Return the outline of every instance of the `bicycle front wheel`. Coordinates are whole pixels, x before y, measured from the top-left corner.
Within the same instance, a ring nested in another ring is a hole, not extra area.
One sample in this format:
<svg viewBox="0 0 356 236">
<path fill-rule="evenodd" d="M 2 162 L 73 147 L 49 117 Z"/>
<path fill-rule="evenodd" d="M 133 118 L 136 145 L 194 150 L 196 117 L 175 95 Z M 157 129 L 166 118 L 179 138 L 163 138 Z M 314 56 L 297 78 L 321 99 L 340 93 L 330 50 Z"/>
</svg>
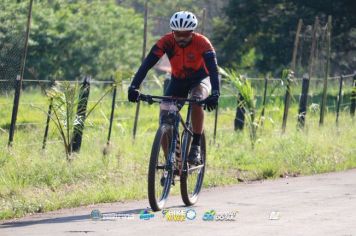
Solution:
<svg viewBox="0 0 356 236">
<path fill-rule="evenodd" d="M 171 186 L 173 176 L 173 172 L 171 170 L 167 170 L 166 165 L 170 155 L 174 154 L 170 154 L 172 142 L 173 132 L 172 126 L 168 125 L 161 125 L 157 131 L 152 148 L 151 153 L 148 174 L 148 196 L 150 205 L 153 211 L 160 211 L 164 206 L 169 194 Z"/>
<path fill-rule="evenodd" d="M 201 165 L 197 166 L 190 166 L 187 162 L 187 157 L 190 149 L 192 138 L 189 133 L 185 132 L 183 135 L 182 148 L 185 159 L 183 166 L 184 171 L 182 173 L 180 180 L 181 196 L 184 203 L 188 206 L 194 205 L 197 202 L 199 194 L 200 193 L 204 177 L 206 161 L 206 144 L 204 132 L 202 135 L 201 140 Z"/>
</svg>

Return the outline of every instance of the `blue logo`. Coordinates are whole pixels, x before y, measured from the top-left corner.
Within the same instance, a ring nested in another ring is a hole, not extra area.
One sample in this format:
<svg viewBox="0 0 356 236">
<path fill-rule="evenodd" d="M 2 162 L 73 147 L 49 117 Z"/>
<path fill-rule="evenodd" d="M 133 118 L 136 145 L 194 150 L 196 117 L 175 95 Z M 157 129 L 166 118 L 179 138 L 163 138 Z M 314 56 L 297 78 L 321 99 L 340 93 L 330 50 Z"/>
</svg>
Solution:
<svg viewBox="0 0 356 236">
<path fill-rule="evenodd" d="M 196 211 L 192 209 L 188 209 L 186 212 L 186 218 L 190 220 L 194 220 L 195 219 L 197 214 L 196 215 Z"/>
<path fill-rule="evenodd" d="M 211 210 L 206 212 L 205 212 L 203 216 L 203 220 L 206 221 L 214 221 L 215 216 L 216 212 L 215 210 Z"/>
<path fill-rule="evenodd" d="M 141 210 L 140 213 L 140 219 L 147 220 L 148 220 L 154 217 L 154 214 L 151 214 L 153 213 L 147 210 Z"/>
</svg>

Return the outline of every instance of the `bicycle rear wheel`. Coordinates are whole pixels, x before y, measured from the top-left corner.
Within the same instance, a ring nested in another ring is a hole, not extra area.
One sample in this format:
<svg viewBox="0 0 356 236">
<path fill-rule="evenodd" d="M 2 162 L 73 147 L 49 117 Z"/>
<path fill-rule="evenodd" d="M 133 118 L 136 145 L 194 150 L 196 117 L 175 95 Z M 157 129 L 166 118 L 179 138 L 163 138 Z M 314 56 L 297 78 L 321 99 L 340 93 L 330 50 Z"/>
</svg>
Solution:
<svg viewBox="0 0 356 236">
<path fill-rule="evenodd" d="M 160 211 L 164 206 L 170 191 L 173 175 L 172 170 L 167 170 L 166 165 L 169 155 L 174 155 L 174 153 L 170 154 L 171 150 L 172 140 L 173 134 L 173 130 L 172 126 L 168 125 L 161 125 L 157 131 L 153 144 L 151 152 L 148 174 L 148 196 L 150 205 L 153 211 Z"/>
<path fill-rule="evenodd" d="M 188 206 L 194 205 L 197 202 L 199 194 L 200 193 L 204 177 L 206 161 L 206 144 L 204 132 L 202 135 L 201 140 L 200 146 L 201 144 L 201 160 L 202 164 L 198 166 L 190 166 L 187 162 L 187 157 L 190 149 L 192 138 L 189 133 L 185 132 L 183 135 L 182 148 L 182 153 L 184 160 L 183 167 L 183 171 L 180 180 L 181 196 L 184 203 Z"/>
</svg>

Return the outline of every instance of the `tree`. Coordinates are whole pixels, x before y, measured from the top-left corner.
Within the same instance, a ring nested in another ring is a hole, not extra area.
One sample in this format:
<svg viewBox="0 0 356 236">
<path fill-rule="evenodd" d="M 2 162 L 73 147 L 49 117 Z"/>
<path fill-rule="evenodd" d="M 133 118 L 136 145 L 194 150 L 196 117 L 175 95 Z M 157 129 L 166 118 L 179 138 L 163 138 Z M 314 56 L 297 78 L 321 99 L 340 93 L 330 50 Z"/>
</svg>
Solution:
<svg viewBox="0 0 356 236">
<path fill-rule="evenodd" d="M 335 52 L 332 61 L 334 68 L 339 68 L 346 72 L 355 67 L 355 62 L 350 62 L 341 66 L 341 58 L 348 54 L 350 50 L 355 51 L 355 46 L 350 39 L 352 33 L 355 29 L 355 25 L 356 15 L 353 13 L 356 8 L 356 4 L 353 0 L 337 1 L 328 0 L 324 1 L 319 0 L 313 1 L 295 0 L 291 1 L 281 0 L 270 1 L 256 0 L 230 0 L 225 10 L 225 18 L 215 20 L 214 27 L 213 41 L 217 47 L 219 59 L 222 65 L 229 66 L 240 69 L 241 63 L 244 56 L 251 52 L 253 48 L 255 51 L 255 65 L 257 70 L 261 72 L 273 72 L 274 75 L 279 75 L 282 69 L 286 67 L 290 64 L 294 37 L 297 23 L 300 17 L 308 24 L 312 24 L 316 16 L 319 16 L 322 22 L 326 22 L 327 15 L 333 15 L 332 50 Z"/>
<path fill-rule="evenodd" d="M 88 1 L 75 1 L 53 0 L 49 2 L 35 1 L 33 8 L 32 21 L 25 75 L 25 79 L 44 79 L 48 78 L 73 80 L 85 75 L 90 75 L 96 79 L 107 79 L 117 71 L 130 71 L 139 65 L 142 51 L 138 45 L 142 45 L 143 23 L 143 17 L 135 13 L 133 9 L 125 8 L 117 5 L 113 2 L 103 2 L 98 0 Z M 28 3 L 18 3 L 8 0 L 0 2 L 0 18 L 2 23 L 0 29 L 0 68 L 5 67 L 4 71 L 13 65 L 3 63 L 10 59 L 19 60 L 18 58 L 10 57 L 9 53 L 14 51 L 20 52 L 23 46 L 16 41 L 19 37 L 23 36 L 22 31 L 26 24 L 26 19 Z M 19 20 L 19 16 L 24 16 Z"/>
<path fill-rule="evenodd" d="M 22 3 L 11 3 L 14 2 L 9 0 L 5 0 L 0 2 L 0 68 L 0 80 L 10 80 L 14 81 L 16 78 L 16 76 L 20 74 L 20 70 L 21 58 L 23 51 L 26 26 L 28 4 Z M 10 83 L 1 87 L 6 89 L 10 88 Z"/>
</svg>

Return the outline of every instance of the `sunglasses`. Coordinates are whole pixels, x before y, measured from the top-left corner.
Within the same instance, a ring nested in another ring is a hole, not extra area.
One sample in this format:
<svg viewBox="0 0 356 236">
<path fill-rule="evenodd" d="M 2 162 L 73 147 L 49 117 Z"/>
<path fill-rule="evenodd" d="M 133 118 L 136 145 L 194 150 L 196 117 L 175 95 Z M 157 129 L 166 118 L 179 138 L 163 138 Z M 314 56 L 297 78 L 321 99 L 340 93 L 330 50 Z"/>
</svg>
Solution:
<svg viewBox="0 0 356 236">
<path fill-rule="evenodd" d="M 174 35 L 179 38 L 187 38 L 191 36 L 193 32 L 194 31 L 173 31 Z"/>
</svg>

